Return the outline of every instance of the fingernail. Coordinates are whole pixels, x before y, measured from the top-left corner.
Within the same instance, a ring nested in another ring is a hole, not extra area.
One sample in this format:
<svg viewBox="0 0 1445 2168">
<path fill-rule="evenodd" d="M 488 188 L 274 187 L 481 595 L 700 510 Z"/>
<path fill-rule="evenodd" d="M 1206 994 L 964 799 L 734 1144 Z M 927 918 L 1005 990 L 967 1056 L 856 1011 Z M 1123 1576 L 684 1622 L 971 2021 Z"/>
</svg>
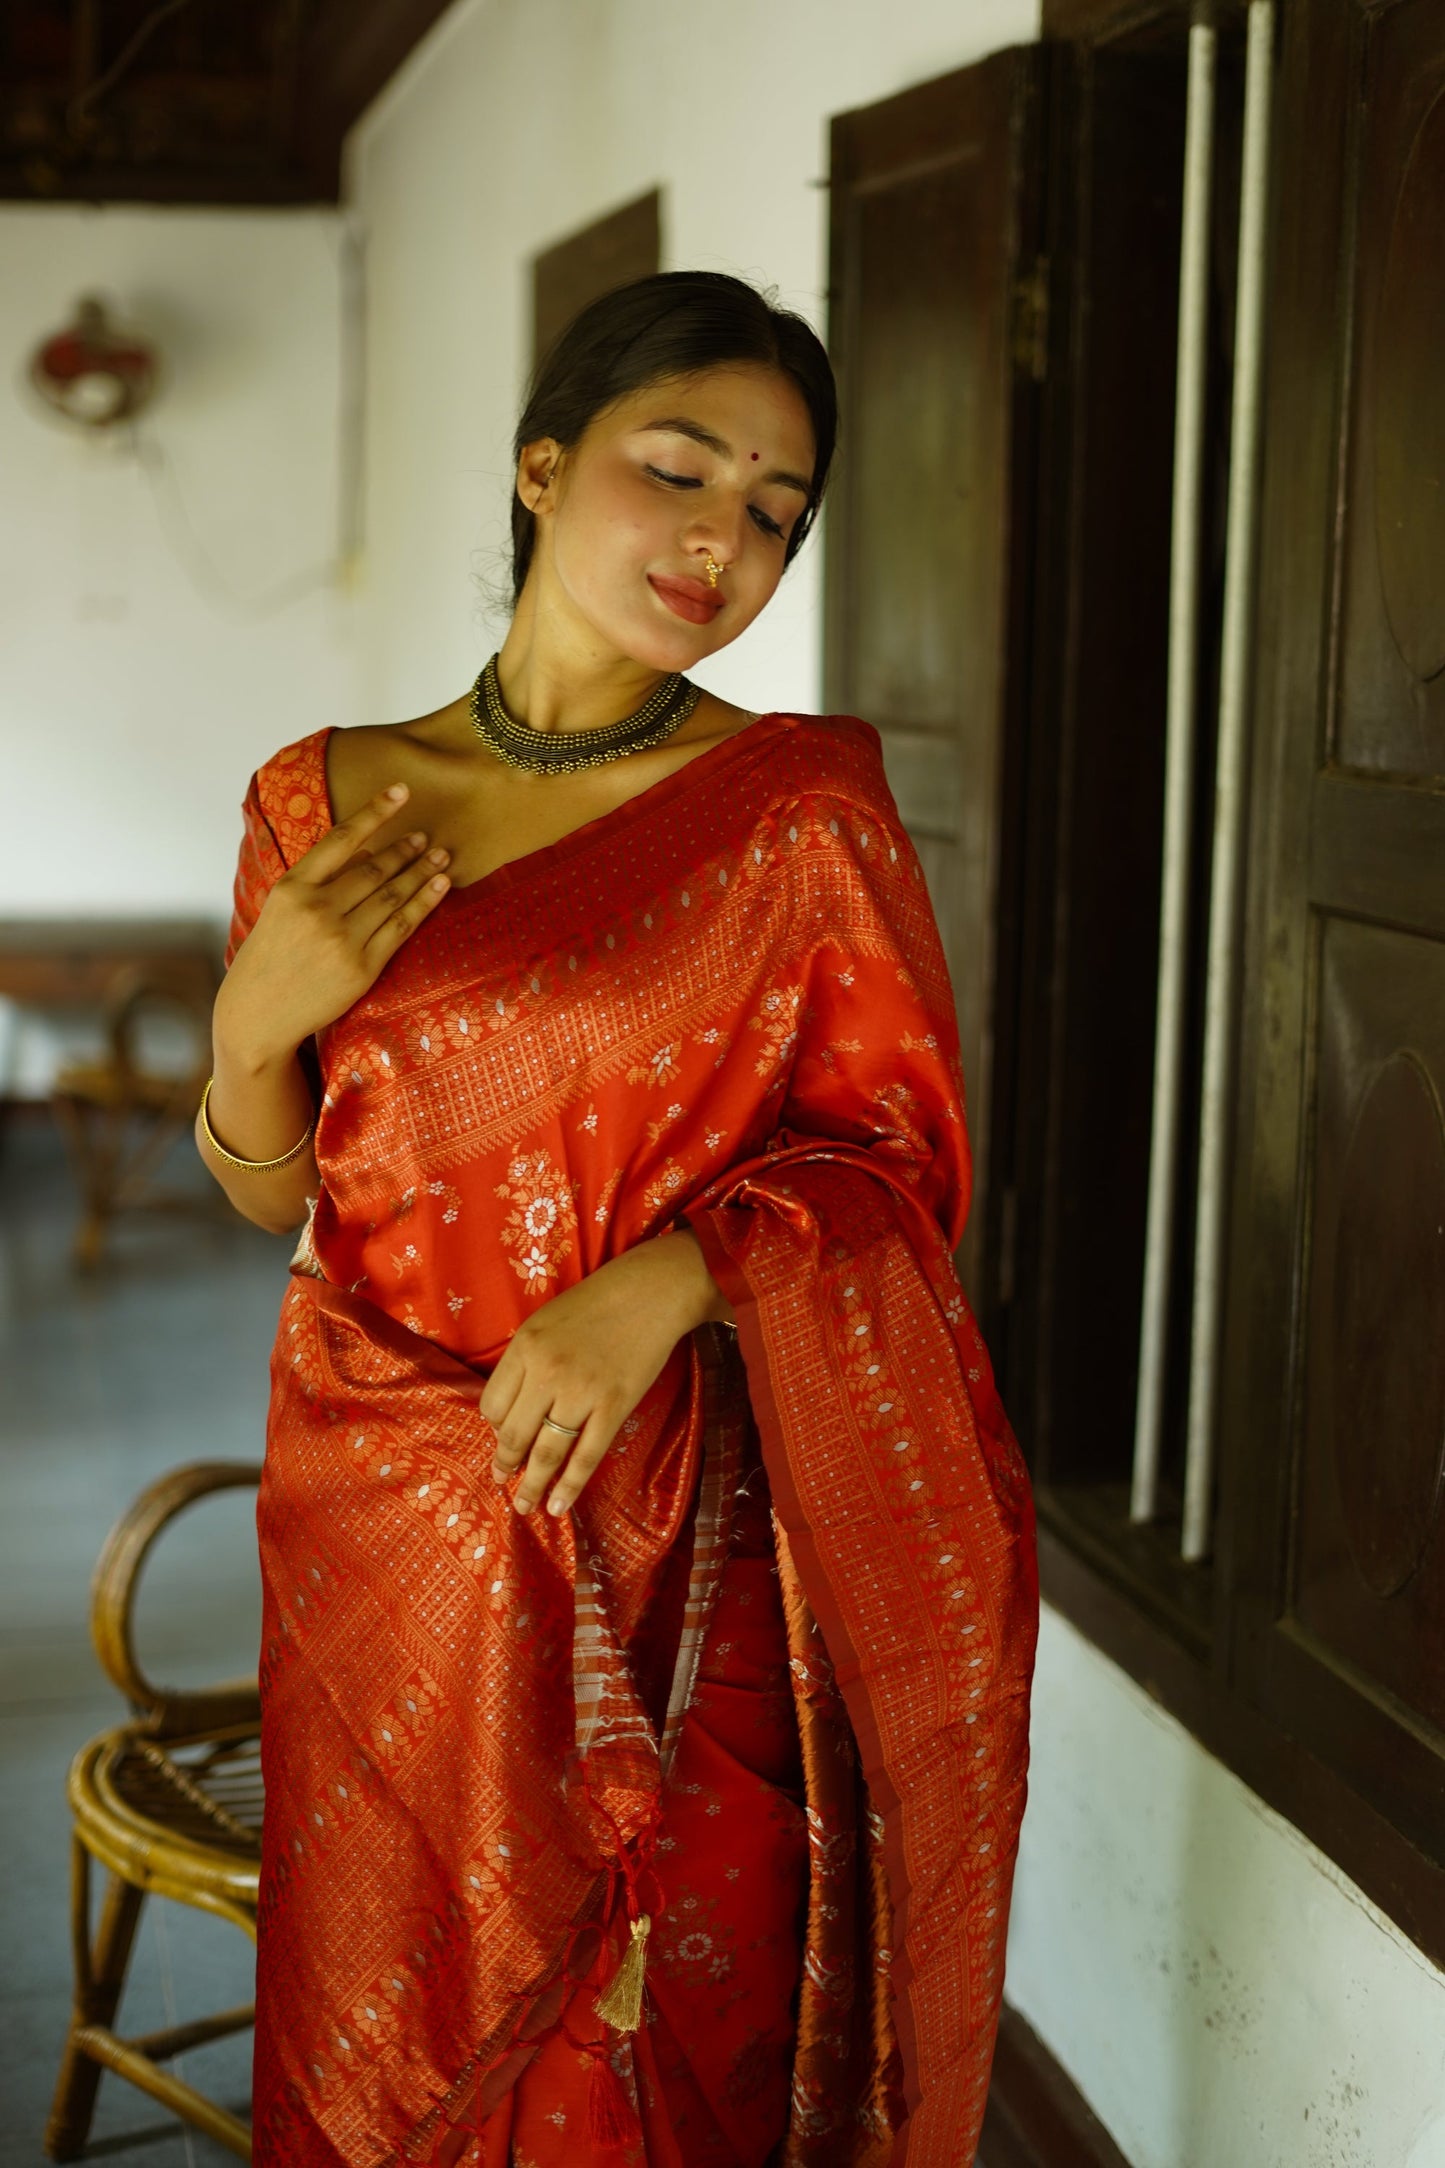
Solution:
<svg viewBox="0 0 1445 2168">
<path fill-rule="evenodd" d="M 441 866 L 446 864 L 449 854 L 445 849 L 439 847 L 431 850 L 428 854 L 429 861 L 436 865 Z M 424 837 L 417 840 L 424 840 Z"/>
<path fill-rule="evenodd" d="M 425 831 L 413 831 L 406 838 L 407 842 L 414 847 L 420 847 L 425 841 Z"/>
<path fill-rule="evenodd" d="M 520 1497 L 515 1504 L 515 1510 L 522 1515 L 526 1515 L 530 1510 L 530 1501 Z"/>
<path fill-rule="evenodd" d="M 568 1510 L 567 1501 L 563 1498 L 554 1495 L 548 1502 L 547 1511 L 555 1517 L 559 1517 Z"/>
<path fill-rule="evenodd" d="M 434 878 L 429 885 L 432 890 L 438 892 L 444 891 L 450 884 L 446 876 L 442 875 Z"/>
<path fill-rule="evenodd" d="M 408 786 L 398 783 L 388 788 L 384 795 L 389 799 L 399 803 L 409 795 Z"/>
</svg>

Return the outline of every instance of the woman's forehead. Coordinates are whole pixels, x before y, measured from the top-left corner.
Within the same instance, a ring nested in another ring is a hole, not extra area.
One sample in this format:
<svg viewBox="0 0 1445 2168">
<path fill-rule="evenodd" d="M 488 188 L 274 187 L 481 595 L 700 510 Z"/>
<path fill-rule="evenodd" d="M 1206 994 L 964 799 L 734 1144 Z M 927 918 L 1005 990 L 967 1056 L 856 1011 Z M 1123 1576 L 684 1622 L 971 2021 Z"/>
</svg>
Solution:
<svg viewBox="0 0 1445 2168">
<path fill-rule="evenodd" d="M 617 435 L 666 426 L 680 418 L 702 426 L 747 458 L 765 444 L 776 452 L 788 444 L 813 456 L 812 422 L 800 390 L 785 373 L 762 364 L 736 362 L 684 375 L 660 379 L 624 395 L 600 419 Z"/>
</svg>

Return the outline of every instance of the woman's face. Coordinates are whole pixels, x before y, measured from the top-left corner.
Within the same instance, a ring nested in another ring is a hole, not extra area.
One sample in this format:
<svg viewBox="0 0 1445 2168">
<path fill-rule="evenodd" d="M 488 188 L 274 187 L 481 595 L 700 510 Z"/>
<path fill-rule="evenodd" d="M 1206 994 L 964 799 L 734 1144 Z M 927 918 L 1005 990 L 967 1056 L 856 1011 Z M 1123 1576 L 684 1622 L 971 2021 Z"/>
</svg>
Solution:
<svg viewBox="0 0 1445 2168">
<path fill-rule="evenodd" d="M 738 363 L 655 384 L 623 398 L 595 419 L 577 445 L 562 453 L 551 439 L 525 449 L 518 480 L 539 511 L 534 579 L 539 581 L 538 607 L 578 618 L 606 647 L 661 671 L 684 671 L 737 638 L 769 601 L 783 572 L 788 535 L 805 508 L 814 460 L 813 430 L 803 397 L 789 378 L 762 366 Z M 707 580 L 708 555 L 721 570 L 715 588 Z M 538 497 L 535 485 L 550 471 L 553 479 Z"/>
</svg>

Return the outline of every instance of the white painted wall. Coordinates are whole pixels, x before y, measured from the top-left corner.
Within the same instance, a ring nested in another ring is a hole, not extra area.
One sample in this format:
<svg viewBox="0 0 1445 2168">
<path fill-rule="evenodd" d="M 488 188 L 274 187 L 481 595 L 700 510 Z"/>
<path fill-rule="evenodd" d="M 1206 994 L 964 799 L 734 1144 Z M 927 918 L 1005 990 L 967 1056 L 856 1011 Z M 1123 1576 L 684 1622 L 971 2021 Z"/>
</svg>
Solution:
<svg viewBox="0 0 1445 2168">
<path fill-rule="evenodd" d="M 1082 2089 L 1135 2168 L 1445 2168 L 1445 1980 L 1325 1857 L 1219 1764 L 1135 1684 L 1056 1613 L 1045 1611 L 1035 1695 L 1032 1781 L 1012 1917 L 1007 1992 Z"/>
<path fill-rule="evenodd" d="M 1037 34 L 1036 0 L 734 0 L 712 11 L 661 0 L 460 0 L 352 136 L 350 170 L 368 261 L 368 551 L 359 625 L 365 719 L 419 712 L 453 697 L 473 675 L 501 629 L 483 592 L 502 583 L 513 417 L 527 351 L 531 254 L 656 183 L 664 187 L 664 264 L 731 268 L 764 282 L 822 327 L 827 117 Z M 1445 1982 L 1325 1859 L 1268 1810 L 1055 1613 L 1045 1610 L 1036 1704 L 1033 1783 L 1017 1886 L 1008 1991 L 1140 2168 L 1445 2168 Z M 810 544 L 765 618 L 709 674 L 718 688 L 754 706 L 818 705 L 820 553 Z"/>
<path fill-rule="evenodd" d="M 1038 34 L 1038 0 L 732 0 L 714 8 L 677 0 L 460 0 L 351 137 L 351 188 L 367 241 L 369 379 L 367 584 L 361 628 L 367 720 L 423 711 L 457 696 L 497 642 L 500 620 L 486 611 L 483 586 L 505 587 L 503 546 L 511 496 L 510 440 L 530 341 L 530 260 L 536 251 L 659 183 L 664 189 L 663 268 L 728 269 L 777 288 L 780 301 L 823 328 L 828 117 Z M 699 679 L 749 706 L 815 709 L 820 701 L 819 549 L 813 539 L 764 617 Z"/>
<path fill-rule="evenodd" d="M 0 915 L 225 913 L 239 832 L 238 802 L 257 759 L 309 728 L 356 712 L 349 598 L 337 580 L 342 394 L 341 220 L 337 213 L 250 213 L 8 206 L 0 208 L 0 731 L 9 822 L 0 864 Z M 160 398 L 139 426 L 143 458 L 128 441 L 89 440 L 49 419 L 25 380 L 29 354 L 40 338 L 68 322 L 78 294 L 96 288 L 159 344 L 167 373 Z M 13 1019 L 0 1018 L 0 1088 L 44 1088 L 50 1037 L 31 1025 L 17 1050 Z"/>
</svg>

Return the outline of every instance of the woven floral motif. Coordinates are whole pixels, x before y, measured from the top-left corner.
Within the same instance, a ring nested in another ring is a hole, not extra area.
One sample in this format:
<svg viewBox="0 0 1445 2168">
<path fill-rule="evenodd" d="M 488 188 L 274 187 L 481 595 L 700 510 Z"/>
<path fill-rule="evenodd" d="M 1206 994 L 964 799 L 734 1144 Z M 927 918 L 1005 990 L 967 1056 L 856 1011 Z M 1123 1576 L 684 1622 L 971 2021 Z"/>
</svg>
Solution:
<svg viewBox="0 0 1445 2168">
<path fill-rule="evenodd" d="M 544 1148 L 515 1158 L 507 1169 L 507 1179 L 495 1185 L 495 1194 L 509 1207 L 499 1227 L 499 1240 L 513 1253 L 511 1263 L 530 1293 L 545 1293 L 556 1279 L 563 1261 L 572 1253 L 576 1231 L 575 1194 L 581 1184 L 567 1182 Z"/>
</svg>

